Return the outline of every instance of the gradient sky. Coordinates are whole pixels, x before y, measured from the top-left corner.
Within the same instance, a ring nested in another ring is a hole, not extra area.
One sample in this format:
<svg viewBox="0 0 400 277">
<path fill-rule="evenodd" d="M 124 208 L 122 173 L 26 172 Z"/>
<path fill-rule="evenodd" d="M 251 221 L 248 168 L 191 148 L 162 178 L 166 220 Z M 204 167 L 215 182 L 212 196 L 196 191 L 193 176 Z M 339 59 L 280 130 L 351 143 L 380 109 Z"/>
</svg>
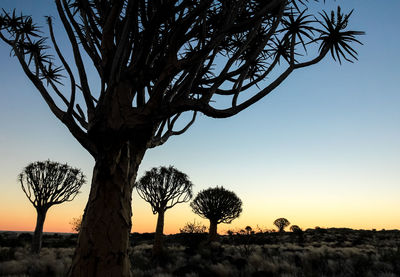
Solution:
<svg viewBox="0 0 400 277">
<path fill-rule="evenodd" d="M 329 10 L 340 4 L 345 11 L 355 8 L 350 25 L 352 29 L 366 31 L 366 35 L 360 38 L 365 46 L 356 46 L 359 52 L 359 62 L 338 65 L 330 57 L 316 65 L 297 72 L 271 94 L 255 105 L 233 118 L 216 120 L 201 116 L 186 134 L 170 139 L 165 145 L 148 151 L 139 170 L 139 175 L 154 166 L 172 165 L 187 174 L 195 185 L 194 192 L 219 185 L 234 191 L 243 200 L 243 214 L 230 225 L 222 224 L 218 231 L 242 228 L 248 225 L 272 229 L 274 219 L 284 217 L 303 228 L 324 227 L 346 227 L 358 229 L 400 229 L 400 93 L 398 84 L 400 79 L 399 30 L 398 12 L 400 8 L 400 0 L 339 0 L 326 2 L 325 7 Z M 94 161 L 50 111 L 36 90 L 22 72 L 15 58 L 9 56 L 10 50 L 4 43 L 0 43 L 0 230 L 30 231 L 34 229 L 36 218 L 35 210 L 23 193 L 16 177 L 28 163 L 38 160 L 51 159 L 81 168 L 90 180 Z M 90 185 L 89 181 L 73 202 L 54 206 L 49 210 L 44 229 L 50 232 L 71 232 L 71 219 L 80 216 L 86 203 Z M 54 14 L 54 2 L 45 0 L 2 0 L 0 6 L 8 10 L 13 8 L 35 16 L 42 25 L 44 21 L 42 15 Z M 150 205 L 140 199 L 134 190 L 133 203 L 133 232 L 151 232 L 155 231 L 156 217 L 151 212 Z M 181 204 L 166 212 L 164 233 L 176 233 L 187 222 L 195 219 L 208 226 L 208 221 L 195 215 L 187 204 Z"/>
</svg>

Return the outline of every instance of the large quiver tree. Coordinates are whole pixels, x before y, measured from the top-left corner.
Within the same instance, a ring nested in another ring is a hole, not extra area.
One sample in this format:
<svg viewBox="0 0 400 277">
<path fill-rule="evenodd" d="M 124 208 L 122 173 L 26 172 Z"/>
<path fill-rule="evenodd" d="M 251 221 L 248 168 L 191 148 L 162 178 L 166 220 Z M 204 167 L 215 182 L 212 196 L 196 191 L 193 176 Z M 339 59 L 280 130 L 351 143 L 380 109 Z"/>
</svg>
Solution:
<svg viewBox="0 0 400 277">
<path fill-rule="evenodd" d="M 40 163 L 40 161 L 32 163 L 25 167 L 18 177 L 21 184 L 22 189 L 29 200 L 35 208 L 37 212 L 37 220 L 32 243 L 32 252 L 36 254 L 40 252 L 42 241 L 42 236 L 44 223 L 48 209 L 52 206 L 73 200 L 78 193 L 80 188 L 85 182 L 85 177 L 79 169 L 70 167 L 66 164 L 62 164 L 48 160 Z"/>
<path fill-rule="evenodd" d="M 164 217 L 166 210 L 172 208 L 177 204 L 186 202 L 190 200 L 192 196 L 192 188 L 193 184 L 189 181 L 188 176 L 171 166 L 167 167 L 152 168 L 151 170 L 145 172 L 144 176 L 141 177 L 136 184 L 136 189 L 140 197 L 150 204 L 152 209 L 153 214 L 158 214 L 153 251 L 153 255 L 159 257 L 162 253 L 163 248 L 162 245 L 162 240 L 164 225 Z"/>
<path fill-rule="evenodd" d="M 295 70 L 318 63 L 329 53 L 338 61 L 356 59 L 356 52 L 351 46 L 361 32 L 347 31 L 350 14 L 343 14 L 339 9 L 330 15 L 324 12 L 314 17 L 306 6 L 317 1 L 293 0 L 276 0 L 264 1 L 254 0 L 222 1 L 206 0 L 162 1 L 129 0 L 121 1 L 99 0 L 55 0 L 59 20 L 64 27 L 73 57 L 73 62 L 65 56 L 64 45 L 58 45 L 53 29 L 53 17 L 47 19 L 49 40 L 45 38 L 31 18 L 14 13 L 3 13 L 0 17 L 0 38 L 11 47 L 27 76 L 35 86 L 54 115 L 65 124 L 72 134 L 95 159 L 91 190 L 85 212 L 70 275 L 79 276 L 129 276 L 128 240 L 131 227 L 131 195 L 138 167 L 147 149 L 163 144 L 170 136 L 182 134 L 192 125 L 198 112 L 214 118 L 225 118 L 235 115 L 266 96 L 284 81 Z M 93 67 L 100 81 L 94 85 L 90 83 L 89 67 Z M 48 47 L 54 49 L 51 57 Z M 222 99 L 221 105 L 214 102 Z"/>
<path fill-rule="evenodd" d="M 209 241 L 215 240 L 217 233 L 217 225 L 221 223 L 230 223 L 239 216 L 242 211 L 242 201 L 238 198 L 234 192 L 227 190 L 222 187 L 217 187 L 215 188 L 210 188 L 199 192 L 190 204 L 192 208 L 193 212 L 204 218 L 209 219 L 210 223 L 209 232 Z"/>
</svg>

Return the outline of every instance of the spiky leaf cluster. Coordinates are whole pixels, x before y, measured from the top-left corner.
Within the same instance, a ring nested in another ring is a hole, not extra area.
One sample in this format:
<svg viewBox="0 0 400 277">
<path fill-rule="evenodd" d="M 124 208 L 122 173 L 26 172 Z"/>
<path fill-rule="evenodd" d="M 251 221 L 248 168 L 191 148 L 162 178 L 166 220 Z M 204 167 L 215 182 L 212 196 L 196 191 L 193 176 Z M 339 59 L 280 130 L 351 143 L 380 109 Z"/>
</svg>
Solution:
<svg viewBox="0 0 400 277">
<path fill-rule="evenodd" d="M 37 77 L 46 80 L 48 84 L 53 81 L 61 84 L 60 78 L 64 76 L 58 73 L 62 70 L 62 67 L 56 67 L 53 63 L 53 56 L 49 54 L 45 51 L 51 47 L 47 43 L 47 38 L 42 36 L 42 33 L 37 25 L 33 23 L 32 16 L 17 15 L 16 11 L 9 13 L 4 10 L 0 17 L 0 31 L 1 29 L 0 37 L 12 47 L 11 53 L 26 63 L 26 65 L 31 67 L 26 69 L 26 70 Z"/>
<path fill-rule="evenodd" d="M 339 5 L 335 14 L 332 10 L 330 17 L 328 15 L 324 10 L 321 15 L 324 21 L 321 21 L 322 29 L 318 30 L 321 36 L 314 41 L 321 41 L 320 48 L 321 49 L 325 48 L 329 50 L 333 59 L 336 61 L 336 58 L 341 64 L 341 57 L 347 61 L 352 62 L 351 58 L 357 60 L 357 52 L 352 46 L 351 48 L 351 43 L 355 43 L 362 44 L 356 37 L 364 34 L 364 32 L 356 31 L 345 31 L 348 25 L 350 17 L 353 11 L 347 14 L 342 13 Z"/>
<path fill-rule="evenodd" d="M 242 201 L 238 198 L 234 192 L 227 190 L 222 187 L 217 187 L 208 189 L 200 191 L 198 194 L 190 204 L 193 212 L 204 218 L 208 218 L 211 222 L 220 223 L 229 223 L 238 217 L 242 211 Z"/>
</svg>

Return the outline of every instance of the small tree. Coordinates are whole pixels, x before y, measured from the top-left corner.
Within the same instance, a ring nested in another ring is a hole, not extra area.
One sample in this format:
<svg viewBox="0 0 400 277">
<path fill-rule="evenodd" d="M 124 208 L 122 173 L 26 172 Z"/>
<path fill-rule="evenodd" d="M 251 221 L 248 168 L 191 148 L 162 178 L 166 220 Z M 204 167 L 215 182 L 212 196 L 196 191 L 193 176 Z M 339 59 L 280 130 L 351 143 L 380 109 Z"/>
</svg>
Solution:
<svg viewBox="0 0 400 277">
<path fill-rule="evenodd" d="M 290 228 L 290 230 L 294 233 L 298 233 L 296 234 L 301 233 L 302 233 L 302 229 L 297 225 L 292 225 Z"/>
<path fill-rule="evenodd" d="M 192 187 L 193 185 L 189 180 L 187 175 L 170 166 L 171 167 L 164 167 L 154 168 L 149 171 L 146 171 L 144 175 L 136 184 L 136 188 L 139 196 L 151 205 L 153 213 L 158 215 L 153 251 L 153 255 L 158 256 L 162 253 L 162 240 L 164 224 L 164 215 L 166 210 L 171 208 L 177 204 L 189 201 L 192 196 Z"/>
<path fill-rule="evenodd" d="M 247 235 L 254 234 L 254 232 L 251 226 L 246 226 L 245 229 Z"/>
<path fill-rule="evenodd" d="M 290 222 L 285 218 L 279 218 L 275 220 L 273 224 L 278 227 L 279 232 L 284 232 L 284 228 L 285 228 L 290 225 Z"/>
<path fill-rule="evenodd" d="M 73 200 L 78 193 L 80 188 L 85 182 L 85 177 L 79 169 L 70 167 L 66 164 L 60 164 L 60 163 L 47 160 L 43 162 L 38 161 L 30 164 L 23 169 L 18 178 L 21 184 L 22 189 L 29 200 L 33 205 L 37 212 L 37 220 L 32 243 L 32 253 L 38 254 L 41 248 L 43 228 L 46 215 L 49 208 L 54 205 Z"/>
<path fill-rule="evenodd" d="M 227 190 L 222 187 L 218 187 L 214 188 L 211 188 L 201 191 L 190 204 L 192 208 L 193 212 L 204 218 L 210 219 L 209 236 L 209 242 L 215 239 L 217 235 L 217 225 L 221 223 L 231 223 L 234 219 L 238 217 L 242 211 L 242 201 L 238 198 L 234 192 Z"/>
</svg>

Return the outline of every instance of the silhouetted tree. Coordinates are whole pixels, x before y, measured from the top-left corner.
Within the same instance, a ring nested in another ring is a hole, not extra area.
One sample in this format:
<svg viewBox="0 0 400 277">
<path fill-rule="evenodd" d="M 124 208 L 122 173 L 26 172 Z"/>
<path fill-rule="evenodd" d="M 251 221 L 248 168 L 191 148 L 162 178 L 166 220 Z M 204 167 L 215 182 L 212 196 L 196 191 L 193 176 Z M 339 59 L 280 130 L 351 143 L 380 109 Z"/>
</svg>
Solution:
<svg viewBox="0 0 400 277">
<path fill-rule="evenodd" d="M 292 225 L 290 228 L 290 230 L 294 233 L 301 233 L 302 231 L 302 229 L 297 225 Z"/>
<path fill-rule="evenodd" d="M 217 225 L 221 223 L 230 223 L 239 216 L 242 211 L 242 201 L 238 198 L 234 192 L 227 190 L 222 187 L 217 187 L 200 191 L 190 204 L 193 212 L 204 218 L 210 219 L 209 236 L 209 241 L 215 240 L 217 233 Z"/>
<path fill-rule="evenodd" d="M 350 44 L 360 42 L 355 38 L 363 32 L 346 31 L 351 13 L 345 14 L 339 9 L 330 15 L 324 11 L 314 16 L 308 6 L 319 1 L 293 0 L 248 0 L 224 1 L 204 0 L 164 1 L 126 0 L 120 1 L 98 0 L 54 0 L 59 18 L 66 32 L 66 38 L 59 41 L 68 41 L 73 55 L 73 61 L 66 56 L 67 50 L 59 47 L 53 31 L 53 16 L 47 18 L 49 40 L 30 17 L 13 12 L 0 14 L 0 38 L 11 47 L 24 72 L 37 89 L 52 112 L 68 129 L 84 148 L 94 157 L 95 163 L 90 194 L 79 237 L 70 275 L 92 276 L 98 274 L 105 276 L 130 276 L 130 264 L 128 255 L 129 235 L 131 228 L 131 195 L 138 168 L 147 149 L 163 144 L 172 136 L 184 133 L 195 122 L 197 112 L 215 118 L 226 118 L 237 114 L 266 96 L 288 78 L 293 71 L 319 63 L 329 52 L 338 61 L 356 59 L 357 54 Z M 49 54 L 49 48 L 53 49 L 53 55 Z"/>
<path fill-rule="evenodd" d="M 285 228 L 290 225 L 290 222 L 285 218 L 279 218 L 275 220 L 273 224 L 278 227 L 279 232 L 284 232 L 284 228 Z"/>
<path fill-rule="evenodd" d="M 166 210 L 171 208 L 177 204 L 186 202 L 190 200 L 192 196 L 192 188 L 193 184 L 189 181 L 188 176 L 171 166 L 167 167 L 163 167 L 153 168 L 145 173 L 136 184 L 136 189 L 140 197 L 150 204 L 152 208 L 153 214 L 158 214 L 153 251 L 153 255 L 158 256 L 162 253 L 162 240 L 164 224 L 164 217 Z"/>
<path fill-rule="evenodd" d="M 248 236 L 249 235 L 254 233 L 254 231 L 253 231 L 251 226 L 247 226 L 246 225 L 245 230 Z"/>
<path fill-rule="evenodd" d="M 79 192 L 79 190 L 85 182 L 85 177 L 79 169 L 70 167 L 66 164 L 62 164 L 48 160 L 43 162 L 39 161 L 32 163 L 25 167 L 18 177 L 21 184 L 22 189 L 29 200 L 33 205 L 37 212 L 37 220 L 32 243 L 32 252 L 37 254 L 41 251 L 43 228 L 47 212 L 51 206 L 63 203 L 63 202 L 72 201 Z"/>
</svg>

